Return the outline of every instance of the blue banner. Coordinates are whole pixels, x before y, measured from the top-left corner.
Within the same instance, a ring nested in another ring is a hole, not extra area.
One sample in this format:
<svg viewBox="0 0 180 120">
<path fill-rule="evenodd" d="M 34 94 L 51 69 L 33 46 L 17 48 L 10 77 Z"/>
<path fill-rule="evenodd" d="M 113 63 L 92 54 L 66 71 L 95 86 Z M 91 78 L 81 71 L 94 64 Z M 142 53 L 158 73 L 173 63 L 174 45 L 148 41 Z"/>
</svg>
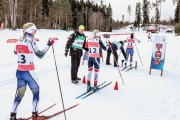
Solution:
<svg viewBox="0 0 180 120">
<path fill-rule="evenodd" d="M 151 59 L 151 69 L 163 70 L 165 61 L 166 44 L 166 37 L 164 36 L 156 36 L 154 40 L 153 51 Z"/>
</svg>

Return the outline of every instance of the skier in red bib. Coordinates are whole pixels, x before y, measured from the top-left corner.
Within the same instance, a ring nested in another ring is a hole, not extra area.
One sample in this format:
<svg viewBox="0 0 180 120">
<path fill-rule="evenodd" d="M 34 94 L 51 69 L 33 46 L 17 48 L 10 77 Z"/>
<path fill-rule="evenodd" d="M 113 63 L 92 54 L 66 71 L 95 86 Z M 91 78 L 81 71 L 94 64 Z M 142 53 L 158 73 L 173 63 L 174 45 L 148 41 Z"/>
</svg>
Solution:
<svg viewBox="0 0 180 120">
<path fill-rule="evenodd" d="M 23 31 L 24 36 L 21 38 L 20 39 L 18 43 L 16 44 L 14 52 L 17 55 L 18 59 L 18 67 L 16 72 L 17 84 L 17 88 L 15 97 L 12 110 L 10 116 L 10 120 L 16 120 L 16 115 L 18 108 L 19 105 L 25 93 L 27 85 L 28 85 L 31 90 L 33 94 L 33 101 L 32 120 L 45 120 L 45 116 L 39 116 L 38 113 L 39 94 L 39 87 L 38 80 L 36 74 L 34 70 L 35 70 L 33 56 L 34 58 L 34 54 L 39 58 L 43 58 L 43 57 L 50 47 L 50 46 L 54 44 L 54 40 L 53 39 L 49 39 L 48 43 L 42 51 L 39 50 L 34 39 L 34 36 L 37 30 L 35 24 L 31 23 L 25 23 L 23 27 L 24 30 Z"/>
<path fill-rule="evenodd" d="M 105 47 L 101 39 L 100 38 L 100 34 L 99 30 L 94 30 L 93 33 L 93 35 L 91 39 L 89 39 L 86 45 L 87 48 L 88 46 L 88 58 L 89 56 L 88 63 L 88 68 L 87 83 L 87 91 L 90 91 L 92 88 L 94 92 L 95 91 L 98 90 L 97 83 L 98 85 L 98 76 L 100 65 L 100 56 L 99 52 L 100 48 L 99 50 L 100 47 L 104 50 L 106 51 L 107 49 L 106 45 Z M 93 70 L 93 66 L 94 68 L 94 85 L 95 86 L 91 87 L 91 77 Z"/>
<path fill-rule="evenodd" d="M 128 56 L 130 55 L 130 67 L 132 67 L 133 58 L 134 52 L 134 46 L 136 43 L 134 42 L 139 42 L 140 44 L 140 41 L 135 38 L 134 37 L 134 33 L 131 33 L 130 37 L 128 38 L 126 38 L 128 39 L 124 41 L 127 42 L 128 46 L 127 44 L 126 53 L 125 67 L 127 67 Z"/>
<path fill-rule="evenodd" d="M 148 32 L 148 42 L 151 40 L 152 43 L 152 36 L 151 32 Z"/>
</svg>

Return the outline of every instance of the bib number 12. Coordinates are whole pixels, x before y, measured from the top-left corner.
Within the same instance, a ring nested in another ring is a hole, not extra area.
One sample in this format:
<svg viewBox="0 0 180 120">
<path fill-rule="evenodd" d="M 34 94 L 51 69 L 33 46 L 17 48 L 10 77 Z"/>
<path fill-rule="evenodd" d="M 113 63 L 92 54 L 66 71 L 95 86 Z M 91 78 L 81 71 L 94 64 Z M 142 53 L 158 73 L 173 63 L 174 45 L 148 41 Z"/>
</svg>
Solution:
<svg viewBox="0 0 180 120">
<path fill-rule="evenodd" d="M 97 53 L 97 49 L 95 48 L 89 48 L 89 52 L 92 53 Z"/>
</svg>

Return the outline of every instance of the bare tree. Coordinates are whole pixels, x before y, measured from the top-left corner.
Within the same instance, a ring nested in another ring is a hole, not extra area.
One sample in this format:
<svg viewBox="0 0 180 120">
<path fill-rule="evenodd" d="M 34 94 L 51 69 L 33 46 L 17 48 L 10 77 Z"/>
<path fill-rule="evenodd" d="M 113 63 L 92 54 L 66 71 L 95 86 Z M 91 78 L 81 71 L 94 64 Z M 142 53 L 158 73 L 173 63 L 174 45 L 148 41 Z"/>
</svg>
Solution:
<svg viewBox="0 0 180 120">
<path fill-rule="evenodd" d="M 129 4 L 127 11 L 129 15 L 129 21 L 130 23 L 130 18 L 132 10 L 131 12 L 131 6 Z"/>
</svg>

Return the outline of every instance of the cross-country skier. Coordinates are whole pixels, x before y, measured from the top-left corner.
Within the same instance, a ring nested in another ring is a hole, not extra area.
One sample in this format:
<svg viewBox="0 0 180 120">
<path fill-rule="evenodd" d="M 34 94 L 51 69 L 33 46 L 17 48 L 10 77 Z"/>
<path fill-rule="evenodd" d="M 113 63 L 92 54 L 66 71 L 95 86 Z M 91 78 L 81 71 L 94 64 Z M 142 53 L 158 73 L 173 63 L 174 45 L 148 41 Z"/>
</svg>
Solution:
<svg viewBox="0 0 180 120">
<path fill-rule="evenodd" d="M 27 85 L 28 85 L 31 90 L 33 94 L 33 105 L 32 116 L 32 120 L 45 120 L 45 116 L 39 116 L 38 113 L 39 94 L 39 86 L 37 77 L 35 72 L 34 59 L 33 61 L 34 54 L 39 58 L 43 58 L 43 57 L 50 47 L 50 46 L 54 44 L 54 40 L 53 39 L 49 39 L 48 43 L 42 51 L 39 50 L 34 39 L 34 36 L 37 30 L 35 24 L 31 23 L 25 23 L 23 27 L 23 34 L 24 34 L 22 38 L 20 38 L 19 42 L 16 44 L 14 52 L 16 54 L 18 58 L 18 67 L 16 72 L 17 84 L 17 88 L 15 97 L 12 110 L 10 116 L 10 120 L 16 120 L 16 114 L 20 103 L 25 93 Z"/>
<path fill-rule="evenodd" d="M 107 49 L 106 45 L 105 47 L 101 39 L 100 38 L 100 34 L 99 30 L 94 30 L 93 33 L 92 39 L 91 37 L 90 40 L 89 39 L 86 45 L 87 48 L 88 46 L 88 58 L 89 56 L 88 63 L 88 68 L 87 83 L 87 91 L 90 91 L 92 88 L 94 91 L 98 90 L 97 83 L 98 85 L 98 74 L 100 66 L 100 57 L 99 50 L 100 46 L 103 50 L 107 50 Z M 94 68 L 94 85 L 95 86 L 91 87 L 91 77 L 93 70 L 93 66 Z"/>
<path fill-rule="evenodd" d="M 77 78 L 78 71 L 80 64 L 81 58 L 83 54 L 82 48 L 83 49 L 87 51 L 89 49 L 85 48 L 86 40 L 86 36 L 84 35 L 84 31 L 85 27 L 82 25 L 79 26 L 79 31 L 76 31 L 72 34 L 71 34 L 69 39 L 66 44 L 65 51 L 65 56 L 67 57 L 69 50 L 70 48 L 71 64 L 71 77 L 72 83 L 77 84 L 79 79 L 80 80 L 81 80 L 78 76 Z"/>
<path fill-rule="evenodd" d="M 116 42 L 118 41 L 115 41 L 109 44 L 112 45 L 108 48 L 106 61 L 106 65 L 111 65 L 110 61 L 110 57 L 111 53 L 113 54 L 114 62 L 114 67 L 118 67 L 117 63 L 118 65 L 118 57 L 117 50 L 121 50 L 122 54 L 123 54 L 124 58 L 126 58 L 126 54 L 123 45 L 124 47 L 124 42 L 122 41 Z"/>
<path fill-rule="evenodd" d="M 128 56 L 130 55 L 130 67 L 132 67 L 133 58 L 134 52 L 134 46 L 136 43 L 135 42 L 141 43 L 140 42 L 140 41 L 135 38 L 134 37 L 134 33 L 131 33 L 130 37 L 128 38 L 126 38 L 128 39 L 124 41 L 127 42 L 126 54 L 125 67 L 127 67 Z"/>
<path fill-rule="evenodd" d="M 151 32 L 148 32 L 148 42 L 151 40 L 152 42 L 152 37 L 151 39 L 152 36 Z"/>
</svg>

